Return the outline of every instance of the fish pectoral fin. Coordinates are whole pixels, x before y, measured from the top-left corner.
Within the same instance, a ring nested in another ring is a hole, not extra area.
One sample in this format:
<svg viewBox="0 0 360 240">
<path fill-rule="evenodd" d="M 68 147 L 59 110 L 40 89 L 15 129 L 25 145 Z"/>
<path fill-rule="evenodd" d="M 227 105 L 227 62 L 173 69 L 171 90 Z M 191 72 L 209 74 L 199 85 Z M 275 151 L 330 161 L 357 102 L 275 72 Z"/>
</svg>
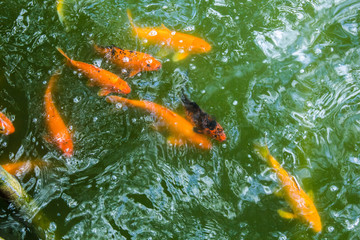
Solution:
<svg viewBox="0 0 360 240">
<path fill-rule="evenodd" d="M 282 189 L 277 189 L 279 190 L 274 191 L 274 195 L 277 197 L 282 198 L 284 197 L 284 193 Z"/>
<path fill-rule="evenodd" d="M 167 143 L 175 146 L 181 146 L 185 144 L 185 141 L 183 139 L 177 138 L 173 136 L 169 136 L 167 139 Z"/>
<path fill-rule="evenodd" d="M 166 48 L 163 48 L 159 50 L 157 54 L 156 53 L 157 58 L 164 58 L 170 54 L 171 52 L 172 51 Z"/>
<path fill-rule="evenodd" d="M 98 96 L 102 97 L 105 96 L 106 96 L 114 91 L 110 90 L 112 89 L 105 88 L 103 88 L 98 91 Z"/>
<path fill-rule="evenodd" d="M 43 138 L 45 141 L 52 144 L 54 142 L 52 137 L 48 135 L 44 135 Z"/>
<path fill-rule="evenodd" d="M 165 29 L 169 31 L 171 31 L 163 24 L 161 24 L 161 28 Z"/>
<path fill-rule="evenodd" d="M 281 217 L 287 219 L 292 219 L 296 218 L 296 215 L 292 213 L 284 211 L 284 210 L 279 209 L 278 211 L 277 211 L 280 216 Z"/>
<path fill-rule="evenodd" d="M 164 124 L 163 124 L 160 122 L 156 122 L 152 124 L 151 123 L 151 128 L 156 131 L 160 132 L 164 130 L 165 127 Z"/>
<path fill-rule="evenodd" d="M 173 57 L 173 61 L 177 62 L 178 61 L 185 59 L 189 54 L 188 52 L 182 52 L 184 53 L 176 52 Z"/>
<path fill-rule="evenodd" d="M 307 194 L 312 201 L 314 201 L 314 194 L 312 190 L 310 190 Z"/>
<path fill-rule="evenodd" d="M 141 71 L 138 69 L 135 69 L 131 70 L 131 71 L 129 75 L 129 77 L 132 77 L 139 73 Z"/>
</svg>

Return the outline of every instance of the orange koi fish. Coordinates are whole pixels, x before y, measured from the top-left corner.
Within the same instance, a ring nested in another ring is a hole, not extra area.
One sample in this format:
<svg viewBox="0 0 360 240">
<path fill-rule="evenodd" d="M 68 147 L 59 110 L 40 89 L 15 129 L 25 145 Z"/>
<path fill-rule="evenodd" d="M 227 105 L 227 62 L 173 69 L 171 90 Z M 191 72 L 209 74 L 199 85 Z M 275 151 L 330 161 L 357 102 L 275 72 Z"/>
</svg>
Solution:
<svg viewBox="0 0 360 240">
<path fill-rule="evenodd" d="M 216 120 L 205 112 L 201 110 L 201 108 L 195 102 L 191 102 L 183 92 L 181 100 L 186 110 L 186 119 L 192 123 L 194 127 L 193 130 L 195 132 L 200 133 L 213 138 L 221 142 L 225 141 L 226 140 L 226 136 L 222 127 Z"/>
<path fill-rule="evenodd" d="M 175 61 L 179 61 L 185 59 L 189 54 L 193 54 L 206 53 L 210 51 L 211 47 L 209 43 L 202 39 L 191 35 L 170 30 L 163 25 L 159 28 L 152 27 L 146 28 L 141 28 L 134 25 L 130 10 L 127 10 L 128 17 L 134 32 L 139 38 L 146 39 L 149 43 L 156 44 L 164 45 L 172 49 L 176 52 L 172 59 Z"/>
<path fill-rule="evenodd" d="M 115 64 L 122 68 L 131 69 L 129 77 L 133 77 L 138 73 L 142 71 L 155 71 L 161 69 L 161 63 L 150 55 L 145 53 L 134 51 L 128 50 L 124 50 L 117 47 L 116 46 L 102 47 L 95 45 L 95 50 L 99 53 L 103 55 Z"/>
<path fill-rule="evenodd" d="M 102 87 L 98 93 L 99 96 L 105 96 L 112 92 L 117 93 L 127 94 L 131 92 L 131 90 L 127 82 L 122 79 L 118 76 L 108 71 L 83 62 L 77 61 L 71 59 L 59 48 L 56 49 L 67 59 L 67 63 L 74 68 L 89 78 L 89 86 L 97 86 Z"/>
<path fill-rule="evenodd" d="M 0 113 L 0 134 L 8 135 L 14 133 L 15 129 L 11 121 L 1 112 Z"/>
<path fill-rule="evenodd" d="M 71 157 L 73 154 L 73 143 L 71 135 L 54 104 L 52 96 L 52 91 L 54 83 L 57 81 L 60 75 L 59 73 L 55 73 L 50 79 L 48 86 L 46 90 L 44 98 L 45 112 L 45 120 L 50 136 L 46 139 L 56 145 L 63 152 L 66 157 Z"/>
<path fill-rule="evenodd" d="M 193 132 L 193 125 L 188 121 L 182 117 L 168 109 L 162 106 L 152 102 L 148 101 L 132 100 L 116 96 L 107 96 L 105 101 L 112 103 L 120 103 L 134 107 L 137 107 L 148 111 L 156 116 L 167 128 L 172 135 L 168 138 L 168 143 L 179 146 L 184 144 L 188 142 L 193 144 L 197 147 L 203 149 L 211 149 L 212 146 L 210 141 L 203 135 Z"/>
<path fill-rule="evenodd" d="M 283 210 L 278 210 L 279 215 L 284 218 L 288 219 L 292 219 L 296 218 L 307 224 L 315 233 L 321 232 L 322 228 L 320 217 L 312 199 L 305 193 L 299 185 L 295 178 L 285 171 L 272 155 L 271 155 L 267 146 L 263 147 L 264 146 L 255 145 L 255 150 L 259 155 L 263 159 L 264 159 L 275 172 L 281 185 L 282 185 L 281 193 L 292 209 L 293 213 L 287 212 Z"/>
</svg>

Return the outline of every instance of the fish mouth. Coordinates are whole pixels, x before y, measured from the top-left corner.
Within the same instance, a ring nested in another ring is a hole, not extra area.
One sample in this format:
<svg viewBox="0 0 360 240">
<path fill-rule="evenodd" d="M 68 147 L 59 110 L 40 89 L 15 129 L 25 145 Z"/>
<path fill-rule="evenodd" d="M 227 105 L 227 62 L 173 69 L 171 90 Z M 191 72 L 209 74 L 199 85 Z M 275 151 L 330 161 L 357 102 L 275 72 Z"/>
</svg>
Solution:
<svg viewBox="0 0 360 240">
<path fill-rule="evenodd" d="M 12 129 L 0 128 L 0 134 L 7 135 L 8 135 L 12 134 L 15 130 Z"/>
<path fill-rule="evenodd" d="M 130 88 L 126 88 L 126 89 L 119 90 L 118 92 L 122 94 L 128 94 L 132 91 L 131 90 Z"/>
</svg>

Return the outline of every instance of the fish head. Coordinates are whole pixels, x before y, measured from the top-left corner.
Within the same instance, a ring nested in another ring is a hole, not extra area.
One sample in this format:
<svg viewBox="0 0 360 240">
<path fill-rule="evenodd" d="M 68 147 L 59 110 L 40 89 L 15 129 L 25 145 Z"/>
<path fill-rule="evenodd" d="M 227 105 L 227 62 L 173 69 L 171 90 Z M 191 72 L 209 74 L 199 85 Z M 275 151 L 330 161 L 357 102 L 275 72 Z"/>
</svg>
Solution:
<svg viewBox="0 0 360 240">
<path fill-rule="evenodd" d="M 318 233 L 322 231 L 322 224 L 320 218 L 316 209 L 315 209 L 311 215 L 307 216 L 307 221 L 310 227 L 314 232 Z"/>
<path fill-rule="evenodd" d="M 198 53 L 205 53 L 209 52 L 212 48 L 211 45 L 204 40 L 199 38 L 195 38 L 192 43 L 191 48 L 191 52 Z"/>
<path fill-rule="evenodd" d="M 223 128 L 222 128 L 220 124 L 213 120 L 215 126 L 211 127 L 211 126 L 205 129 L 205 134 L 219 141 L 220 142 L 222 142 L 226 140 L 226 135 Z"/>
<path fill-rule="evenodd" d="M 162 65 L 161 62 L 156 59 L 152 57 L 149 57 L 145 59 L 146 60 L 142 62 L 142 69 L 146 71 L 155 71 L 161 69 Z"/>
<path fill-rule="evenodd" d="M 15 130 L 15 129 L 12 123 L 4 114 L 0 112 L 0 134 L 3 133 L 1 134 L 7 135 L 12 134 Z"/>
<path fill-rule="evenodd" d="M 118 82 L 114 88 L 115 88 L 117 93 L 124 94 L 129 94 L 131 92 L 131 88 L 130 87 L 127 83 L 128 82 L 123 81 L 122 82 Z"/>
<path fill-rule="evenodd" d="M 71 139 L 65 139 L 59 142 L 59 147 L 62 151 L 66 157 L 71 157 L 73 154 L 73 143 Z"/>
</svg>

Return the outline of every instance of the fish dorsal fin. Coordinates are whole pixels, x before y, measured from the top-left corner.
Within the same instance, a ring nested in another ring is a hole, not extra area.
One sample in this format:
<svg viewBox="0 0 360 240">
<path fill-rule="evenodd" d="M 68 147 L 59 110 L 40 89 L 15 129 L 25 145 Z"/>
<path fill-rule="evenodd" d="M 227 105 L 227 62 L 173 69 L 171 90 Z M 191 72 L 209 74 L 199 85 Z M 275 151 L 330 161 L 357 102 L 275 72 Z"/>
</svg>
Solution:
<svg viewBox="0 0 360 240">
<path fill-rule="evenodd" d="M 293 175 L 292 178 L 296 185 L 299 191 L 301 190 L 300 184 L 299 183 L 295 177 Z"/>
<path fill-rule="evenodd" d="M 161 28 L 166 29 L 164 30 L 170 31 L 162 22 L 161 27 Z"/>
</svg>

